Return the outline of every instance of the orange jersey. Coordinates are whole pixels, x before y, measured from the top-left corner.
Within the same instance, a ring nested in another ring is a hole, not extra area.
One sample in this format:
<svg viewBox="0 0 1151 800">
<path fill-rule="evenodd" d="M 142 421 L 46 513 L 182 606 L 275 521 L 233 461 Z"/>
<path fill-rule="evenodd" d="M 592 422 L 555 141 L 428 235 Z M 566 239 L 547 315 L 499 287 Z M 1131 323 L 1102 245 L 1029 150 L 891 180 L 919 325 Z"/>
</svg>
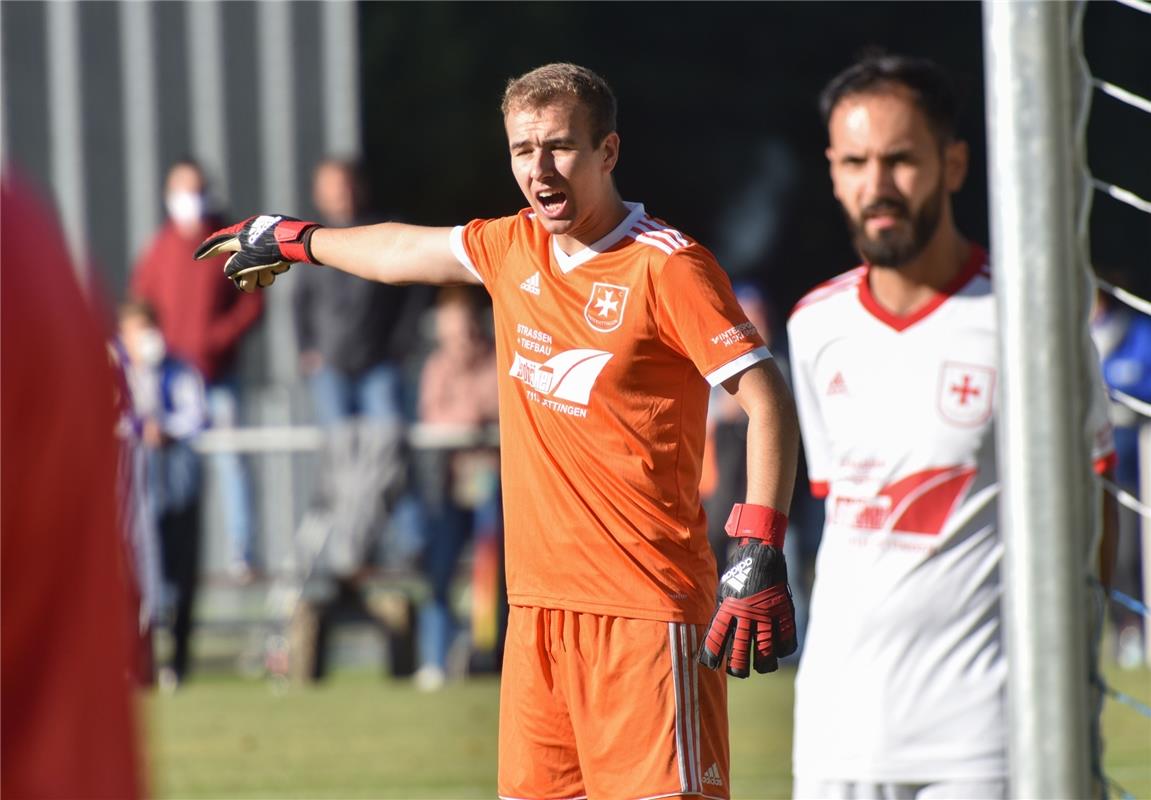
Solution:
<svg viewBox="0 0 1151 800">
<path fill-rule="evenodd" d="M 717 569 L 707 541 L 699 490 L 709 389 L 770 355 L 761 337 L 741 311 L 726 275 L 706 248 L 645 213 L 642 206 L 630 204 L 628 217 L 604 239 L 574 255 L 563 254 L 528 209 L 513 217 L 474 221 L 453 231 L 451 244 L 458 260 L 481 279 L 493 299 L 499 382 L 508 595 L 510 603 L 645 619 L 704 623 L 712 612 Z"/>
</svg>

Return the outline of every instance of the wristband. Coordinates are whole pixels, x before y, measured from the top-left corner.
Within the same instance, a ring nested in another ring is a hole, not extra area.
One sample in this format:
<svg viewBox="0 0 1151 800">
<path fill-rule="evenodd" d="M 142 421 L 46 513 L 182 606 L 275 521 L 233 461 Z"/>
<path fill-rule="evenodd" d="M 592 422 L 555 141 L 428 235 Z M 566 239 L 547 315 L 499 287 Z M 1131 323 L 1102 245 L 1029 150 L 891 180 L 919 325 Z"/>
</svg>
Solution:
<svg viewBox="0 0 1151 800">
<path fill-rule="evenodd" d="M 737 503 L 733 507 L 725 526 L 725 531 L 730 538 L 753 538 L 763 540 L 767 545 L 779 549 L 783 547 L 788 520 L 786 515 L 770 507 L 755 504 Z"/>
<path fill-rule="evenodd" d="M 321 227 L 318 223 L 295 220 L 284 220 L 276 226 L 274 233 L 277 244 L 285 258 L 293 262 L 305 262 L 313 264 L 319 264 L 312 254 L 310 244 L 311 237 L 315 230 Z"/>
</svg>

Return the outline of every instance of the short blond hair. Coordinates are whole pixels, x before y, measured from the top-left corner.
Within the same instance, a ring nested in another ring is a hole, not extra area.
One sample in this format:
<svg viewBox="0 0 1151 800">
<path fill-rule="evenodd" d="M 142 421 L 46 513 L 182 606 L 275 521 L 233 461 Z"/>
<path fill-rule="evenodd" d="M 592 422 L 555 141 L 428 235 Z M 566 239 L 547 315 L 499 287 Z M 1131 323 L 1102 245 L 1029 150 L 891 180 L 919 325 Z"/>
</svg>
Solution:
<svg viewBox="0 0 1151 800">
<path fill-rule="evenodd" d="M 605 80 L 588 68 L 569 63 L 552 63 L 537 68 L 507 82 L 500 109 L 505 117 L 512 111 L 525 108 L 538 109 L 564 97 L 576 100 L 589 114 L 593 144 L 598 147 L 607 135 L 615 131 L 617 109 L 615 96 Z"/>
</svg>

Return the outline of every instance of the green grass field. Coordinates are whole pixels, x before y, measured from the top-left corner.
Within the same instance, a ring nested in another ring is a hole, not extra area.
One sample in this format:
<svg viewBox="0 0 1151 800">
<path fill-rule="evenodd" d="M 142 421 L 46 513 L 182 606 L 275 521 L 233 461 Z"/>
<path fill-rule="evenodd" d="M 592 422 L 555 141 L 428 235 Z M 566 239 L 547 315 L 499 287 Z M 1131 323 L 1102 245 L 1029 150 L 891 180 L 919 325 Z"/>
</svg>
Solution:
<svg viewBox="0 0 1151 800">
<path fill-rule="evenodd" d="M 148 701 L 153 795 L 162 798 L 403 798 L 407 799 L 494 798 L 498 701 L 495 679 L 473 680 L 429 695 L 416 692 L 408 685 L 358 673 L 341 673 L 322 688 L 276 691 L 267 683 L 236 678 L 204 678 L 187 685 L 173 696 L 156 695 Z M 746 800 L 790 797 L 792 672 L 785 672 L 730 683 L 733 797 Z M 1151 798 L 1151 721 L 1109 700 L 1104 715 L 1108 773 L 1136 797 Z M 1146 702 L 1151 701 L 1151 672 L 1112 673 L 1108 678 L 1117 688 Z"/>
</svg>

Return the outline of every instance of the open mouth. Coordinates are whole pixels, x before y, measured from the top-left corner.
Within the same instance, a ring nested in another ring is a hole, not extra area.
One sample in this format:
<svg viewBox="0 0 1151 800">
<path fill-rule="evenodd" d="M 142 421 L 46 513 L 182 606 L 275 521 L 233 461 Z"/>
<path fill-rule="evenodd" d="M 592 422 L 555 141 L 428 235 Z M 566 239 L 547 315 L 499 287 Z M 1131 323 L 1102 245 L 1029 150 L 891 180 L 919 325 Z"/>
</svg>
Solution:
<svg viewBox="0 0 1151 800">
<path fill-rule="evenodd" d="M 544 214 L 549 217 L 557 217 L 562 213 L 566 206 L 566 202 L 567 198 L 565 193 L 557 191 L 544 191 L 536 195 L 539 205 Z"/>
</svg>

